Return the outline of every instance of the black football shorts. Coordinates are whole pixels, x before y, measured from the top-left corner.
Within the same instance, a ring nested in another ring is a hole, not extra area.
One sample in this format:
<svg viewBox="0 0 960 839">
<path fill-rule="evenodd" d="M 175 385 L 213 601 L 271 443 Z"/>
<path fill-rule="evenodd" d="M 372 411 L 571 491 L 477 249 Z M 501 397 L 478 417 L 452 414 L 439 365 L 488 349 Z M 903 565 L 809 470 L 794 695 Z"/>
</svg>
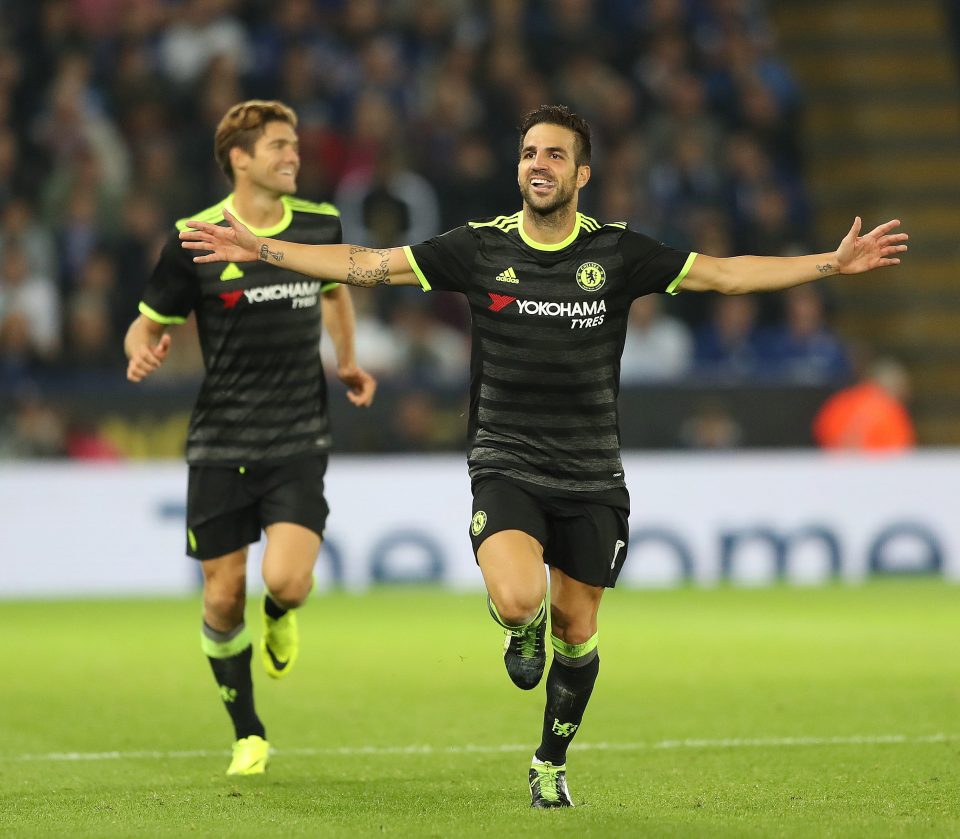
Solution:
<svg viewBox="0 0 960 839">
<path fill-rule="evenodd" d="M 575 580 L 594 586 L 613 587 L 625 560 L 628 544 L 629 495 L 625 489 L 598 493 L 553 492 L 549 489 L 500 477 L 480 477 L 473 482 L 473 513 L 469 529 L 475 556 L 484 540 L 491 535 L 504 530 L 519 530 L 533 537 L 542 545 L 544 562 L 559 569 Z"/>
<path fill-rule="evenodd" d="M 285 522 L 302 525 L 322 537 L 329 511 L 324 495 L 324 479 L 328 459 L 326 454 L 306 457 L 277 465 L 253 465 L 241 468 L 205 465 L 189 466 L 187 502 L 187 555 L 199 559 L 216 558 L 258 541 L 262 530 L 271 524 Z"/>
</svg>

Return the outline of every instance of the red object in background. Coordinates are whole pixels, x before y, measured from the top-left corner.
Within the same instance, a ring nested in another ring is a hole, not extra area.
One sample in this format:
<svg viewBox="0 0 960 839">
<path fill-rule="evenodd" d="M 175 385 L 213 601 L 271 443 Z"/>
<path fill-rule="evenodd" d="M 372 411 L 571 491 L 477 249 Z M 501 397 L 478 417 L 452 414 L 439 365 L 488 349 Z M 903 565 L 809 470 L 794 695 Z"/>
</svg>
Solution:
<svg viewBox="0 0 960 839">
<path fill-rule="evenodd" d="M 67 436 L 67 458 L 78 460 L 117 461 L 124 459 L 118 449 L 108 440 L 99 435 L 96 431 L 82 430 L 71 430 Z"/>
<path fill-rule="evenodd" d="M 813 430 L 815 440 L 822 448 L 839 449 L 853 449 L 869 451 L 892 451 L 912 448 L 916 442 L 914 427 L 911 418 L 901 402 L 876 383 L 866 382 L 840 391 L 827 400 L 814 419 Z"/>
</svg>

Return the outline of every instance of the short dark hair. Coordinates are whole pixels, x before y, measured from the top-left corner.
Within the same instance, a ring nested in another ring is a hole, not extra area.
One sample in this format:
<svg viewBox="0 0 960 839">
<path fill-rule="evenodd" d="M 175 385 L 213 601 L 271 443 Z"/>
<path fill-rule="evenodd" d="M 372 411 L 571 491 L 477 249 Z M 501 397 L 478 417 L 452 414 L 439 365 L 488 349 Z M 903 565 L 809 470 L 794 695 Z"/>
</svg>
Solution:
<svg viewBox="0 0 960 839">
<path fill-rule="evenodd" d="M 234 183 L 234 175 L 230 159 L 230 150 L 235 147 L 239 147 L 248 154 L 252 154 L 256 142 L 263 135 L 266 124 L 273 121 L 285 122 L 295 129 L 297 125 L 297 116 L 293 110 L 280 101 L 249 100 L 237 104 L 230 108 L 221 120 L 215 132 L 215 157 L 221 169 L 230 181 Z"/>
<path fill-rule="evenodd" d="M 529 130 L 536 125 L 544 123 L 561 126 L 570 130 L 575 134 L 575 162 L 577 166 L 589 164 L 591 159 L 591 130 L 588 123 L 583 118 L 569 110 L 568 106 L 560 105 L 543 105 L 525 115 L 519 128 L 519 151 L 522 152 L 524 138 Z"/>
</svg>

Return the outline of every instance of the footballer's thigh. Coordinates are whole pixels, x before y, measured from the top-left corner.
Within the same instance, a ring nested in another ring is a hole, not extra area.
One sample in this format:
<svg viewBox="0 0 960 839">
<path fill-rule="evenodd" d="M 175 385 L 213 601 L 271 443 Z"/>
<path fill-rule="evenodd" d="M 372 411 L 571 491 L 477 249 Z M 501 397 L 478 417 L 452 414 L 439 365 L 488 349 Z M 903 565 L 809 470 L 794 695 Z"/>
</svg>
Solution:
<svg viewBox="0 0 960 839">
<path fill-rule="evenodd" d="M 584 583 L 573 578 L 558 568 L 550 567 L 551 614 L 551 631 L 554 636 L 569 644 L 575 645 L 585 643 L 597 633 L 599 607 L 605 588 Z"/>
<path fill-rule="evenodd" d="M 265 585 L 274 601 L 284 608 L 294 608 L 303 604 L 312 589 L 314 568 L 322 542 L 321 537 L 313 530 L 302 525 L 289 522 L 277 522 L 265 527 L 266 543 L 262 563 L 262 574 Z"/>
<path fill-rule="evenodd" d="M 546 595 L 546 576 L 543 560 L 543 549 L 539 542 L 527 533 L 517 530 L 505 530 L 491 535 L 480 546 L 477 553 L 477 559 L 488 593 L 502 620 L 510 624 L 521 625 L 537 612 Z"/>
<path fill-rule="evenodd" d="M 273 600 L 283 608 L 295 608 L 305 601 L 312 587 L 314 566 L 318 555 L 329 511 L 324 492 L 324 479 L 327 466 L 327 455 L 315 455 L 263 470 L 263 477 L 258 487 L 260 516 L 267 539 L 262 566 L 263 580 Z"/>
<path fill-rule="evenodd" d="M 538 500 L 524 488 L 511 481 L 495 477 L 477 479 L 473 485 L 473 511 L 470 528 L 471 542 L 490 598 L 502 621 L 510 625 L 522 625 L 531 619 L 538 611 L 546 594 L 547 583 L 543 557 L 547 528 L 545 517 Z"/>
</svg>

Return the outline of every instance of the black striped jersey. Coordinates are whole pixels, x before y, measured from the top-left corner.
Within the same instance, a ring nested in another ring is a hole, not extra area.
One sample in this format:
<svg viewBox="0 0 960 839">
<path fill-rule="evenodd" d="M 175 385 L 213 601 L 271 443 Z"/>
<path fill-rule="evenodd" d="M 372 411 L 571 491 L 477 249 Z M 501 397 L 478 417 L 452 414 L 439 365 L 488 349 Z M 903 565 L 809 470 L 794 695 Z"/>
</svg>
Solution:
<svg viewBox="0 0 960 839">
<path fill-rule="evenodd" d="M 497 474 L 556 490 L 578 492 L 616 490 L 625 486 L 621 457 L 618 412 L 619 371 L 630 306 L 635 298 L 650 293 L 676 293 L 697 254 L 675 250 L 626 228 L 625 223 L 603 224 L 578 212 L 573 233 L 555 246 L 537 243 L 524 234 L 521 212 L 472 223 L 406 249 L 408 259 L 424 287 L 465 293 L 472 315 L 469 470 L 472 479 Z"/>
<path fill-rule="evenodd" d="M 182 249 L 178 235 L 190 218 L 222 225 L 224 206 L 236 216 L 231 195 L 212 207 L 177 223 L 149 280 L 139 309 L 146 317 L 163 324 L 181 323 L 194 311 L 206 373 L 192 413 L 186 443 L 187 461 L 192 464 L 235 465 L 284 462 L 306 454 L 327 452 L 331 443 L 327 408 L 327 390 L 320 358 L 321 293 L 335 285 L 260 262 L 194 264 L 194 252 Z M 282 221 L 268 229 L 251 228 L 259 235 L 308 244 L 340 244 L 343 235 L 336 207 L 284 196 Z"/>
</svg>

